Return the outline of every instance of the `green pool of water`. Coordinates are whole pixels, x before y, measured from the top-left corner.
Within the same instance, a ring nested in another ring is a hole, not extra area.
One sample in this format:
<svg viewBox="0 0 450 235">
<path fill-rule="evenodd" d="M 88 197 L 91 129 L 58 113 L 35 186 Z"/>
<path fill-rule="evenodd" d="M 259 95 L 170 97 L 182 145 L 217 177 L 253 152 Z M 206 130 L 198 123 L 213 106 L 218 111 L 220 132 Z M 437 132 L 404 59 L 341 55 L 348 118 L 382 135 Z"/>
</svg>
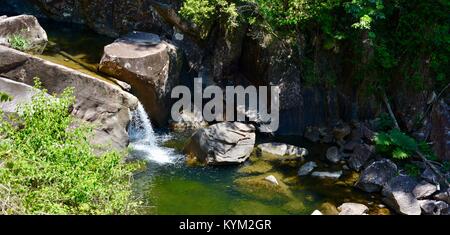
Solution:
<svg viewBox="0 0 450 235">
<path fill-rule="evenodd" d="M 166 165 L 160 165 L 150 162 L 147 170 L 136 175 L 135 184 L 136 196 L 146 203 L 142 213 L 151 214 L 266 214 L 272 215 L 285 214 L 311 214 L 315 209 L 319 209 L 323 203 L 330 203 L 337 206 L 345 202 L 359 202 L 368 205 L 372 214 L 380 214 L 378 206 L 380 202 L 378 198 L 373 198 L 369 195 L 355 189 L 345 182 L 353 176 L 348 173 L 343 175 L 342 180 L 324 180 L 311 177 L 297 177 L 297 171 L 302 162 L 285 165 L 275 166 L 270 172 L 283 175 L 286 182 L 290 181 L 289 188 L 294 196 L 290 199 L 265 199 L 249 194 L 243 193 L 234 181 L 239 178 L 248 176 L 247 174 L 239 173 L 239 169 L 247 164 L 236 166 L 204 167 L 198 167 L 187 166 L 182 159 L 178 163 Z M 307 146 L 311 152 L 307 159 L 322 162 L 324 149 L 326 150 L 326 146 L 320 145 L 313 145 L 296 137 L 277 138 L 277 141 L 290 142 L 299 146 Z M 167 146 L 175 147 L 180 152 L 187 138 L 187 134 L 173 134 L 173 138 L 166 142 Z M 320 163 L 319 167 L 333 170 L 333 166 Z"/>
</svg>

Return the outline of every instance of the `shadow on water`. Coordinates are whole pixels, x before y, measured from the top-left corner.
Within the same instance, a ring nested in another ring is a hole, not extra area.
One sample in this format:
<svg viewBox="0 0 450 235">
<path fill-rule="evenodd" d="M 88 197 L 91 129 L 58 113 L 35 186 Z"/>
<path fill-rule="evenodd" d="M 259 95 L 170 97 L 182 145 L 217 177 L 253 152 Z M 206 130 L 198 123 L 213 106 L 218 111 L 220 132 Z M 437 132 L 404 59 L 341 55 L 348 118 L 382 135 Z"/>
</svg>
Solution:
<svg viewBox="0 0 450 235">
<path fill-rule="evenodd" d="M 58 51 L 63 51 L 85 63 L 90 65 L 97 66 L 103 53 L 103 47 L 113 42 L 113 38 L 100 35 L 82 25 L 56 22 L 43 19 L 45 20 L 40 20 L 42 27 L 46 30 L 50 44 L 44 54 L 52 55 L 52 53 L 58 53 Z"/>
</svg>

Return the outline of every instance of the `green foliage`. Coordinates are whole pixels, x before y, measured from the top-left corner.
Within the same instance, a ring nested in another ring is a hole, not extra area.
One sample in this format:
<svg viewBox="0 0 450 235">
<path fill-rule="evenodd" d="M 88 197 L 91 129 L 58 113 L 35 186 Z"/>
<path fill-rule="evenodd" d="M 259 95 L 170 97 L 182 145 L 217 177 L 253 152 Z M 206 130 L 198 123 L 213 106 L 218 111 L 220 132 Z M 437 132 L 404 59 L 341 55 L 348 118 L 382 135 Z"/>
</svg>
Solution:
<svg viewBox="0 0 450 235">
<path fill-rule="evenodd" d="M 397 129 L 391 129 L 390 131 L 380 132 L 376 135 L 375 140 L 376 148 L 378 152 L 385 154 L 391 155 L 395 159 L 406 159 L 412 156 L 416 151 L 420 151 L 427 159 L 435 161 L 437 160 L 437 157 L 431 148 L 430 145 L 423 141 L 418 142 L 414 139 L 406 134 Z"/>
<path fill-rule="evenodd" d="M 361 77 L 360 81 L 367 89 L 378 88 L 385 88 L 403 82 L 415 89 L 424 89 L 430 80 L 438 89 L 448 84 L 450 71 L 449 59 L 450 53 L 450 13 L 450 0 L 431 0 L 427 1 L 417 0 L 185 0 L 183 6 L 180 11 L 181 15 L 191 20 L 197 25 L 209 27 L 214 21 L 234 27 L 241 22 L 246 22 L 252 25 L 268 25 L 270 31 L 282 36 L 292 36 L 313 34 L 313 44 L 322 45 L 325 50 L 332 50 L 338 52 L 335 48 L 346 47 L 345 53 L 351 53 L 356 77 Z M 316 63 L 314 53 L 304 55 Z"/>
<path fill-rule="evenodd" d="M 7 102 L 12 100 L 12 97 L 7 94 L 3 92 L 0 92 L 0 102 Z"/>
<path fill-rule="evenodd" d="M 202 30 L 202 35 L 199 35 L 203 38 L 207 36 L 209 27 L 215 20 L 219 19 L 224 24 L 231 30 L 238 26 L 238 18 L 239 14 L 235 3 L 230 1 L 224 0 L 185 0 L 179 12 L 183 17 L 190 20 Z"/>
<path fill-rule="evenodd" d="M 137 204 L 130 202 L 132 173 L 136 168 L 136 164 L 123 164 L 121 154 L 115 151 L 107 152 L 97 156 L 88 141 L 90 128 L 84 124 L 76 122 L 69 111 L 74 102 L 73 89 L 66 89 L 59 97 L 48 95 L 44 89 L 33 96 L 32 101 L 18 108 L 17 117 L 9 121 L 0 121 L 0 195 L 1 201 L 0 214 L 121 214 L 132 213 Z M 36 88 L 41 88 L 40 83 L 36 80 Z"/>
<path fill-rule="evenodd" d="M 30 44 L 30 43 L 26 38 L 19 34 L 13 34 L 15 35 L 11 35 L 8 39 L 8 41 L 11 47 L 17 50 L 24 51 L 25 51 L 29 48 Z"/>
<path fill-rule="evenodd" d="M 418 149 L 418 145 L 415 140 L 397 129 L 393 129 L 388 132 L 381 132 L 376 135 L 375 140 L 376 147 L 377 151 L 385 154 L 389 154 L 395 159 L 407 159 Z"/>
</svg>

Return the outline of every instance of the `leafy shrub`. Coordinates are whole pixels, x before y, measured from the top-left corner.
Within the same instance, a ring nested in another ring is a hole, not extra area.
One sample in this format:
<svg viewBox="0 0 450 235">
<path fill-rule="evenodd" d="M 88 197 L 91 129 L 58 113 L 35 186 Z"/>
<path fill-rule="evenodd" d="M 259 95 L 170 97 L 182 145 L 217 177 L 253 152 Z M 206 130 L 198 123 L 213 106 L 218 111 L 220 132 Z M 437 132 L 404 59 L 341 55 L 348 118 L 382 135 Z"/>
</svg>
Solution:
<svg viewBox="0 0 450 235">
<path fill-rule="evenodd" d="M 28 40 L 26 38 L 19 34 L 13 34 L 15 35 L 11 35 L 8 39 L 8 41 L 12 48 L 17 49 L 15 50 L 25 51 L 29 48 L 30 44 Z"/>
<path fill-rule="evenodd" d="M 32 101 L 18 108 L 17 117 L 11 122 L 0 120 L 0 214 L 115 214 L 132 213 L 137 204 L 130 201 L 132 172 L 136 169 L 136 164 L 123 164 L 121 154 L 113 151 L 104 153 L 99 156 L 95 155 L 93 149 L 88 140 L 90 128 L 82 123 L 77 123 L 68 111 L 74 102 L 72 89 L 66 89 L 59 97 L 48 95 L 44 89 L 33 96 Z M 40 83 L 36 80 L 36 88 L 41 88 Z"/>
<path fill-rule="evenodd" d="M 189 19 L 201 29 L 201 37 L 206 37 L 208 33 L 208 29 L 211 24 L 217 19 L 222 21 L 222 23 L 226 25 L 228 29 L 234 29 L 238 24 L 238 17 L 239 15 L 236 7 L 236 3 L 231 1 L 223 0 L 185 0 L 179 12 L 185 18 Z"/>
<path fill-rule="evenodd" d="M 0 102 L 6 102 L 11 100 L 12 98 L 12 97 L 5 93 L 1 92 L 0 93 Z"/>
<path fill-rule="evenodd" d="M 406 159 L 412 156 L 416 151 L 420 151 L 427 159 L 432 160 L 438 160 L 435 154 L 427 143 L 422 141 L 418 142 L 413 138 L 404 133 L 397 129 L 393 129 L 387 132 L 382 132 L 378 133 L 375 137 L 375 142 L 377 151 L 381 153 L 391 155 L 395 159 Z"/>
<path fill-rule="evenodd" d="M 415 140 L 397 129 L 390 130 L 392 131 L 378 133 L 375 138 L 375 142 L 377 151 L 384 153 L 391 154 L 394 159 L 404 159 L 408 158 L 417 150 L 418 146 Z"/>
</svg>

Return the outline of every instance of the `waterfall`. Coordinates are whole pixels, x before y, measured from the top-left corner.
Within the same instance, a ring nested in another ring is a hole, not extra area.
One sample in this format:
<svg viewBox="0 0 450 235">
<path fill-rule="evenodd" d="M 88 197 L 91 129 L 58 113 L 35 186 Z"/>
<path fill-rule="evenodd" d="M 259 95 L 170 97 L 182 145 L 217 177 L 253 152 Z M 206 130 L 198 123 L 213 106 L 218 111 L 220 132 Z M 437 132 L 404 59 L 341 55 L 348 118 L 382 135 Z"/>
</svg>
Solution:
<svg viewBox="0 0 450 235">
<path fill-rule="evenodd" d="M 154 132 L 149 118 L 144 108 L 140 102 L 139 102 L 138 106 L 132 113 L 131 123 L 130 124 L 128 130 L 130 140 L 131 154 L 135 156 L 162 164 L 172 163 L 176 160 L 177 154 L 171 149 L 159 146 L 160 139 L 158 135 Z"/>
</svg>

